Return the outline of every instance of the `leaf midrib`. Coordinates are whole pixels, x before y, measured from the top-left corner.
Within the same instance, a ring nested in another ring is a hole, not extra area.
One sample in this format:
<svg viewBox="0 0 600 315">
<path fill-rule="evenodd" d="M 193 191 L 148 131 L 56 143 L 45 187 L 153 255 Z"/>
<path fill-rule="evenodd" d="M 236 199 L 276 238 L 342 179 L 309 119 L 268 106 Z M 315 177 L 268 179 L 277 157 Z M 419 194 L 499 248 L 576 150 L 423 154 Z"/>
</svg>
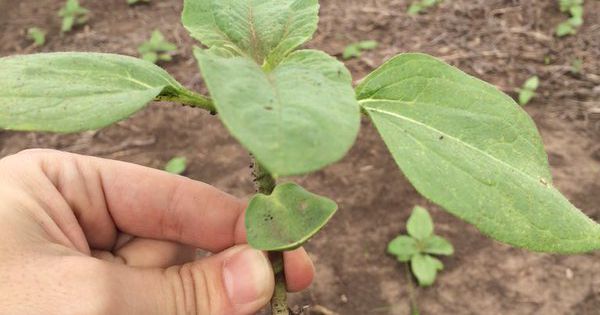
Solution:
<svg viewBox="0 0 600 315">
<path fill-rule="evenodd" d="M 442 135 L 458 142 L 484 155 L 501 164 L 506 166 L 520 174 L 538 183 L 541 178 L 547 182 L 547 187 L 551 187 L 551 182 L 549 179 L 542 177 L 537 178 L 506 162 L 492 155 L 487 152 L 464 141 L 452 135 L 431 126 L 419 121 L 403 115 L 396 113 L 365 105 L 363 103 L 372 102 L 376 102 L 381 100 L 371 99 L 359 100 L 360 105 L 367 110 L 387 115 L 401 119 L 417 125 L 419 125 L 438 133 Z M 395 101 L 401 103 L 401 101 Z"/>
</svg>

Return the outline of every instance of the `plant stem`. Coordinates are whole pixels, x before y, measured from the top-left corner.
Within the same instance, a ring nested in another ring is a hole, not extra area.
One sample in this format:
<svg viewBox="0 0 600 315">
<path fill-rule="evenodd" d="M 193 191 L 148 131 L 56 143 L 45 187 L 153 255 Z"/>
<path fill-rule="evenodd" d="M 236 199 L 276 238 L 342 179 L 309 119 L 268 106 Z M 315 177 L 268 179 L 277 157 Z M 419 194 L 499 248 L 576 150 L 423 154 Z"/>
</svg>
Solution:
<svg viewBox="0 0 600 315">
<path fill-rule="evenodd" d="M 181 90 L 174 93 L 165 93 L 160 95 L 155 99 L 158 101 L 166 101 L 180 103 L 186 106 L 196 107 L 204 109 L 208 111 L 212 114 L 216 114 L 216 109 L 213 104 L 211 100 L 207 97 L 203 95 L 187 90 Z"/>
<path fill-rule="evenodd" d="M 275 288 L 274 293 L 271 299 L 271 305 L 272 315 L 289 315 L 288 309 L 287 298 L 286 282 L 285 278 L 284 269 L 283 252 L 270 252 L 271 261 L 275 275 Z"/>
<path fill-rule="evenodd" d="M 409 267 L 409 263 L 408 262 L 404 264 L 405 266 L 405 271 L 407 280 L 407 284 L 409 297 L 411 313 L 411 315 L 419 315 L 419 310 L 416 298 L 415 289 L 414 291 L 413 281 L 411 276 L 411 272 Z"/>
<path fill-rule="evenodd" d="M 288 309 L 286 283 L 284 269 L 283 252 L 274 251 L 269 253 L 275 277 L 275 288 L 274 293 L 271 299 L 271 305 L 272 315 L 289 315 Z M 254 159 L 253 162 L 253 174 L 255 178 L 255 182 L 258 192 L 267 195 L 271 194 L 276 185 L 276 182 L 269 172 Z"/>
</svg>

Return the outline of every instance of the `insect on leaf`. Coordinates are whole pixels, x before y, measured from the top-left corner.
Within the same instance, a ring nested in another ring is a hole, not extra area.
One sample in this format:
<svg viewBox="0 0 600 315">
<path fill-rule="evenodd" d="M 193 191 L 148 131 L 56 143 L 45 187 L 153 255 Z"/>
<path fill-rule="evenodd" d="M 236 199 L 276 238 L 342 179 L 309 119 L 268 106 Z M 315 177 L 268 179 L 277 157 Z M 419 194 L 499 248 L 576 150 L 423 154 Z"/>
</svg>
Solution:
<svg viewBox="0 0 600 315">
<path fill-rule="evenodd" d="M 474 225 L 485 234 L 503 242 L 535 251 L 577 253 L 600 249 L 600 226 L 575 207 L 553 186 L 547 157 L 540 137 L 532 120 L 511 98 L 494 87 L 432 57 L 421 54 L 403 54 L 393 58 L 371 74 L 357 87 L 357 96 L 364 110 L 368 113 L 401 170 L 420 193 L 453 214 Z"/>
</svg>

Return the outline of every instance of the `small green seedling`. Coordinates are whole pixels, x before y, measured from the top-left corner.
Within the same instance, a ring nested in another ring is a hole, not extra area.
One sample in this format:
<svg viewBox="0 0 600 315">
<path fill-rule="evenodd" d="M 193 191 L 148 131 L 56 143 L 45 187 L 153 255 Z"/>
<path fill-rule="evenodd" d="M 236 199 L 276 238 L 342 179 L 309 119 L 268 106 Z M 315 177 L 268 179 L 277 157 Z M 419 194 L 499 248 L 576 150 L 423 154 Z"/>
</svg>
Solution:
<svg viewBox="0 0 600 315">
<path fill-rule="evenodd" d="M 410 15 L 419 15 L 417 14 L 423 13 L 428 9 L 437 5 L 441 3 L 444 0 L 418 0 L 420 1 L 413 2 L 409 7 L 407 13 Z"/>
<path fill-rule="evenodd" d="M 583 60 L 579 58 L 576 58 L 571 61 L 571 67 L 570 72 L 573 74 L 579 74 L 582 72 L 583 66 Z"/>
<path fill-rule="evenodd" d="M 127 0 L 127 4 L 131 5 L 142 4 L 142 3 L 147 4 L 151 2 L 151 0 Z"/>
<path fill-rule="evenodd" d="M 177 174 L 179 175 L 184 173 L 186 171 L 187 165 L 187 159 L 184 157 L 175 157 L 166 163 L 164 170 L 170 173 Z"/>
<path fill-rule="evenodd" d="M 67 0 L 64 6 L 59 12 L 59 16 L 62 17 L 62 23 L 61 30 L 63 33 L 68 32 L 72 30 L 74 26 L 83 25 L 88 21 L 89 15 L 89 10 L 80 6 L 79 0 Z"/>
<path fill-rule="evenodd" d="M 363 51 L 373 50 L 378 47 L 378 42 L 373 40 L 368 40 L 366 41 L 362 41 L 348 45 L 344 50 L 342 57 L 345 61 L 352 58 L 361 58 Z"/>
<path fill-rule="evenodd" d="M 388 253 L 395 255 L 399 262 L 410 262 L 412 272 L 417 279 L 420 286 L 431 286 L 435 280 L 438 271 L 443 270 L 443 263 L 431 255 L 452 255 L 454 251 L 452 244 L 442 237 L 434 234 L 434 227 L 433 222 L 427 210 L 421 207 L 415 207 L 410 217 L 407 222 L 407 227 L 408 235 L 401 235 L 397 237 L 388 244 Z"/>
<path fill-rule="evenodd" d="M 583 5 L 584 0 L 559 0 L 559 3 L 561 12 L 568 13 L 571 17 L 569 19 L 559 24 L 556 28 L 555 32 L 558 37 L 563 37 L 568 35 L 572 35 L 576 34 L 577 30 L 583 23 L 583 12 L 584 14 Z"/>
<path fill-rule="evenodd" d="M 275 315 L 288 314 L 285 279 L 282 272 L 283 252 L 299 247 L 324 226 L 337 210 L 335 202 L 292 183 L 277 183 L 277 179 L 315 172 L 343 158 L 355 143 L 361 127 L 361 112 L 375 126 L 400 170 L 422 195 L 458 217 L 474 225 L 486 235 L 510 244 L 536 251 L 567 253 L 581 253 L 600 249 L 600 226 L 572 204 L 553 186 L 551 172 L 541 138 L 532 120 L 515 101 L 495 87 L 471 76 L 432 56 L 416 53 L 404 53 L 393 57 L 353 86 L 354 80 L 345 65 L 323 51 L 301 48 L 317 31 L 319 0 L 185 0 L 182 22 L 192 36 L 202 44 L 194 53 L 210 96 L 200 94 L 184 86 L 163 69 L 148 61 L 116 54 L 81 52 L 44 53 L 0 58 L 0 128 L 19 131 L 42 131 L 68 133 L 103 128 L 131 116 L 153 100 L 173 102 L 206 110 L 222 121 L 224 126 L 255 159 L 253 171 L 258 192 L 249 203 L 245 213 L 247 240 L 254 248 L 270 252 L 275 270 L 275 292 L 271 305 Z M 415 259 L 435 266 L 435 262 L 422 255 Z M 178 121 L 172 121 L 172 128 L 182 128 Z"/>
<path fill-rule="evenodd" d="M 45 31 L 41 29 L 36 27 L 32 27 L 27 30 L 27 35 L 29 39 L 33 41 L 35 47 L 36 46 L 42 46 L 45 44 L 46 38 L 46 33 Z"/>
<path fill-rule="evenodd" d="M 172 61 L 172 54 L 177 50 L 177 46 L 167 41 L 164 36 L 159 30 L 155 30 L 152 34 L 149 40 L 138 47 L 138 51 L 143 59 L 150 62 L 155 63 L 159 61 Z"/>
<path fill-rule="evenodd" d="M 538 89 L 539 85 L 539 79 L 537 76 L 533 76 L 529 78 L 528 78 L 523 85 L 519 90 L 519 104 L 523 106 L 527 105 L 536 95 L 536 90 Z"/>
</svg>

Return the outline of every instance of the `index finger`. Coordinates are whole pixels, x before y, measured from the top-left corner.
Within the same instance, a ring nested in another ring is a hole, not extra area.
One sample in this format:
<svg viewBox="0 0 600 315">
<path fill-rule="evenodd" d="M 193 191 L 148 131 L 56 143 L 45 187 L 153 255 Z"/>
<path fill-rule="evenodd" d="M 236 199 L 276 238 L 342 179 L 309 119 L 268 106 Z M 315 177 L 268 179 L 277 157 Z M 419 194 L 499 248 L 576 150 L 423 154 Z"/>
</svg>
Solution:
<svg viewBox="0 0 600 315">
<path fill-rule="evenodd" d="M 243 215 L 246 203 L 241 200 L 204 183 L 150 168 L 128 163 L 50 150 L 35 150 L 21 153 L 20 167 L 23 167 L 23 160 L 39 165 L 41 170 L 57 189 L 73 211 L 91 247 L 110 250 L 116 239 L 117 232 L 120 231 L 140 237 L 173 241 L 215 252 L 245 241 L 245 233 Z"/>
</svg>

